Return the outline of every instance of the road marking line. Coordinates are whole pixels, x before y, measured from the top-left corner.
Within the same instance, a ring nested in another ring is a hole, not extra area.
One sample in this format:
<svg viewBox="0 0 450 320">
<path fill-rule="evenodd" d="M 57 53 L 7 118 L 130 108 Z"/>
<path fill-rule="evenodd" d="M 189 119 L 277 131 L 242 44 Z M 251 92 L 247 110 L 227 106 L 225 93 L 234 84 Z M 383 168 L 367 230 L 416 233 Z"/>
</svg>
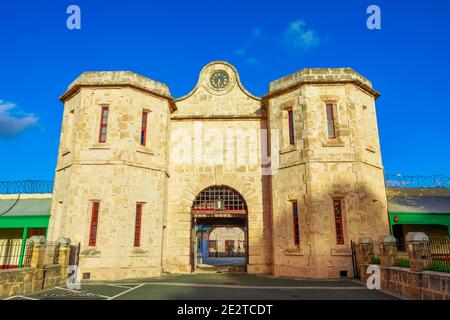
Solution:
<svg viewBox="0 0 450 320">
<path fill-rule="evenodd" d="M 107 300 L 112 300 L 120 296 L 130 292 L 141 287 L 145 285 L 146 284 L 141 284 L 137 286 L 129 289 L 112 297 L 111 297 Z"/>
<path fill-rule="evenodd" d="M 40 300 L 38 299 L 29 297 L 18 295 L 10 297 L 3 299 L 4 300 L 10 300 L 14 298 L 22 298 L 30 300 Z"/>
<path fill-rule="evenodd" d="M 76 293 L 80 293 L 80 291 L 70 289 L 56 286 L 55 288 L 57 289 L 64 290 Z M 102 297 L 108 299 L 111 297 L 109 296 L 107 296 L 95 293 L 87 292 L 90 294 L 96 295 L 100 297 Z"/>
<path fill-rule="evenodd" d="M 107 284 L 105 285 L 107 286 L 121 288 L 127 289 L 134 288 L 134 287 L 125 286 L 121 285 Z"/>
<path fill-rule="evenodd" d="M 146 284 L 148 282 L 130 283 L 114 283 L 96 282 L 89 282 L 87 283 L 81 283 L 81 286 L 99 286 L 103 285 L 120 286 L 127 286 L 134 285 L 134 286 L 142 284 Z"/>
<path fill-rule="evenodd" d="M 293 290 L 306 289 L 311 290 L 309 289 L 326 290 L 369 290 L 365 287 L 319 287 L 313 286 L 315 287 L 307 286 L 249 286 L 231 285 L 209 284 L 200 284 L 178 283 L 168 283 L 154 282 L 150 282 L 146 284 L 154 285 L 177 286 L 205 287 L 227 288 L 242 289 L 261 289 L 268 290 L 266 289 L 283 290 Z"/>
</svg>

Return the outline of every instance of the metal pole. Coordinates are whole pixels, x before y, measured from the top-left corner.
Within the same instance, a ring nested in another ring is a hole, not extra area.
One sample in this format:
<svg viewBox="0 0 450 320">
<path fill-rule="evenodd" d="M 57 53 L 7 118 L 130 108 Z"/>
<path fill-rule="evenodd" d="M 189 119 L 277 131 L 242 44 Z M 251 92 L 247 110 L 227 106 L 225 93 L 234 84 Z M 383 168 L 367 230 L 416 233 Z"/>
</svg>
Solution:
<svg viewBox="0 0 450 320">
<path fill-rule="evenodd" d="M 26 241 L 28 232 L 28 227 L 24 227 L 22 238 L 21 248 L 19 262 L 18 268 L 22 268 L 22 266 L 24 258 L 24 254 L 26 245 Z"/>
</svg>

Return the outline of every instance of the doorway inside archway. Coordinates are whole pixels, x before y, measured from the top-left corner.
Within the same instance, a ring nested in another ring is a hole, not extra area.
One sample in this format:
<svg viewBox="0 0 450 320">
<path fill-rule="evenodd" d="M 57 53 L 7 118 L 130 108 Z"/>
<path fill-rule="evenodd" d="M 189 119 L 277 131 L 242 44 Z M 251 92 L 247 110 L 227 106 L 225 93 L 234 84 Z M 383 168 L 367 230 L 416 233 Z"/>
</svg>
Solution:
<svg viewBox="0 0 450 320">
<path fill-rule="evenodd" d="M 226 186 L 212 186 L 199 193 L 193 203 L 192 210 L 191 265 L 193 271 L 206 269 L 226 271 L 245 271 L 248 260 L 248 235 L 247 208 L 244 198 L 235 190 Z"/>
</svg>

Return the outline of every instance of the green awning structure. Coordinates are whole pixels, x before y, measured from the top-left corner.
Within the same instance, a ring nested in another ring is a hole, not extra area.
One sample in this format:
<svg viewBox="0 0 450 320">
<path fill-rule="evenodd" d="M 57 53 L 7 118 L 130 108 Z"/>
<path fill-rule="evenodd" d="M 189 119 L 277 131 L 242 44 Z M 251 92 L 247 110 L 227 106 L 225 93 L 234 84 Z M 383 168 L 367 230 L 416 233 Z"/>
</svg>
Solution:
<svg viewBox="0 0 450 320">
<path fill-rule="evenodd" d="M 393 226 L 397 224 L 409 225 L 413 224 L 428 225 L 441 225 L 447 227 L 449 236 L 450 236 L 450 195 L 428 195 L 432 193 L 431 190 L 428 194 L 399 196 L 391 198 L 389 201 L 389 218 L 391 233 L 393 232 Z"/>
<path fill-rule="evenodd" d="M 47 228 L 50 215 L 50 211 L 52 199 L 50 198 L 40 198 L 36 199 L 0 199 L 0 228 Z"/>
<path fill-rule="evenodd" d="M 28 230 L 32 228 L 48 228 L 52 198 L 35 198 L 21 199 L 18 195 L 16 199 L 0 199 L 0 229 L 22 229 L 22 238 L 18 268 L 22 268 L 23 266 L 24 257 L 27 235 L 28 237 Z"/>
</svg>

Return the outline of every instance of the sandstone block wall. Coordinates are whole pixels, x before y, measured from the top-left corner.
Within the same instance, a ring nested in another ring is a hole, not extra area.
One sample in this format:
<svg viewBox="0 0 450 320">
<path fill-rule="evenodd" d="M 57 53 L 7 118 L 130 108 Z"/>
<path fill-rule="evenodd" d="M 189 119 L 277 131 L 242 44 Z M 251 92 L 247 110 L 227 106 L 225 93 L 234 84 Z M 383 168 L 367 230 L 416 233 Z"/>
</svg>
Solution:
<svg viewBox="0 0 450 320">
<path fill-rule="evenodd" d="M 350 69 L 306 69 L 292 75 L 272 83 L 266 100 L 270 128 L 280 130 L 280 151 L 279 170 L 272 177 L 274 273 L 282 275 L 302 275 L 310 277 L 331 278 L 339 277 L 341 270 L 352 276 L 350 240 L 356 241 L 360 236 L 369 234 L 378 235 L 388 232 L 387 206 L 374 100 L 378 94 L 371 88 L 371 83 Z M 333 199 L 341 199 L 342 207 L 344 244 L 337 244 L 336 237 Z M 300 226 L 300 245 L 294 245 L 294 235 L 292 205 L 294 201 L 298 202 Z M 336 137 L 332 139 L 328 137 L 326 107 L 327 103 L 333 105 Z M 293 110 L 295 133 L 295 145 L 289 145 L 286 115 L 288 110 Z"/>
<path fill-rule="evenodd" d="M 62 235 L 69 237 L 75 242 L 81 243 L 80 266 L 83 272 L 90 273 L 91 279 L 120 279 L 124 278 L 159 275 L 161 268 L 161 241 L 166 200 L 166 185 L 168 180 L 167 165 L 167 143 L 170 102 L 158 95 L 122 85 L 110 88 L 101 86 L 102 82 L 95 82 L 97 87 L 82 87 L 66 101 L 58 161 L 55 177 L 55 183 L 49 232 L 50 239 L 54 240 Z M 100 202 L 96 247 L 89 246 L 89 236 L 93 201 Z M 134 248 L 136 203 L 143 203 L 141 238 L 141 247 Z M 99 143 L 99 132 L 101 109 L 106 104 L 109 109 L 106 143 Z M 140 130 L 143 109 L 148 112 L 147 146 L 140 145 Z M 122 73 L 117 73 L 113 78 L 122 83 L 128 83 L 128 73 L 122 78 Z M 100 73 L 96 77 L 101 80 L 104 75 Z"/>
<path fill-rule="evenodd" d="M 49 232 L 50 240 L 64 235 L 81 244 L 80 267 L 94 279 L 110 280 L 158 275 L 162 272 L 191 272 L 192 236 L 192 203 L 201 191 L 212 186 L 229 186 L 242 195 L 247 205 L 248 241 L 249 258 L 247 272 L 306 277 L 335 278 L 345 271 L 352 276 L 350 242 L 365 234 L 375 238 L 388 232 L 387 208 L 375 107 L 375 100 L 379 95 L 368 80 L 351 69 L 305 69 L 271 83 L 268 94 L 261 99 L 245 90 L 234 67 L 226 62 L 216 61 L 204 66 L 194 89 L 184 97 L 174 100 L 166 85 L 129 72 L 97 72 L 85 73 L 72 83 L 61 99 L 65 104 Z M 343 203 L 344 244 L 336 244 L 333 201 L 337 196 Z M 95 248 L 88 245 L 92 201 L 100 201 L 98 236 Z M 143 202 L 141 248 L 133 247 L 136 202 Z M 101 108 L 104 104 L 109 106 L 107 143 L 98 143 Z M 336 139 L 327 138 L 326 103 L 332 104 L 335 113 Z M 141 116 L 144 109 L 149 111 L 147 139 L 150 143 L 143 148 L 139 143 Z M 299 205 L 300 245 L 295 245 L 291 204 L 296 200 Z M 228 78 L 222 88 L 216 88 L 210 77 L 218 71 L 226 73 Z M 289 145 L 288 109 L 293 111 L 295 145 Z"/>
<path fill-rule="evenodd" d="M 177 110 L 171 116 L 171 146 L 169 170 L 171 174 L 168 192 L 168 217 L 164 270 L 170 272 L 190 272 L 190 267 L 191 207 L 196 196 L 206 187 L 223 185 L 233 188 L 244 197 L 248 210 L 248 242 L 249 255 L 248 268 L 249 272 L 271 272 L 271 218 L 270 213 L 269 178 L 262 175 L 261 162 L 261 130 L 268 127 L 263 115 L 260 99 L 251 95 L 243 89 L 236 71 L 231 65 L 222 63 L 211 63 L 201 71 L 198 83 L 191 93 L 177 100 Z M 210 75 L 217 70 L 226 70 L 230 77 L 230 86 L 223 92 L 216 93 L 209 82 Z"/>
</svg>

